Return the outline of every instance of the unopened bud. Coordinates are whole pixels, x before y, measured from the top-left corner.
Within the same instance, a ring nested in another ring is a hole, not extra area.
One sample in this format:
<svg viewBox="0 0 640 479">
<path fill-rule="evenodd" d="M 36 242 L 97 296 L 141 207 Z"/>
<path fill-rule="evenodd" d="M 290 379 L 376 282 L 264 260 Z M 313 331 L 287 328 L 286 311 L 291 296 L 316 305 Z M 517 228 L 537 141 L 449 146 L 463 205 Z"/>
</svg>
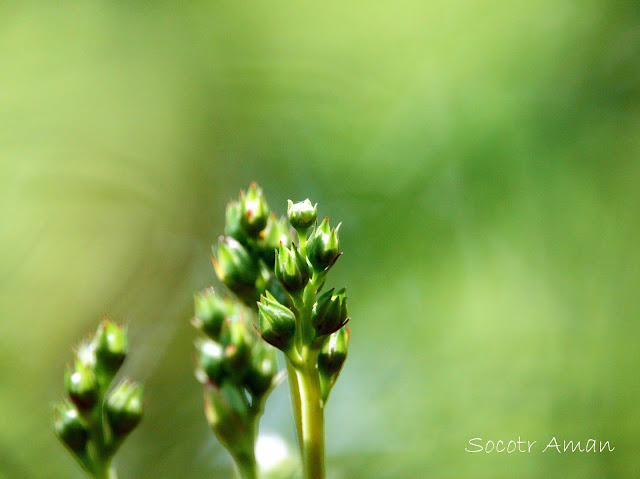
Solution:
<svg viewBox="0 0 640 479">
<path fill-rule="evenodd" d="M 221 282 L 234 292 L 239 289 L 241 290 L 254 285 L 259 272 L 258 266 L 256 262 L 249 254 L 245 248 L 236 240 L 230 237 L 220 237 L 217 256 L 213 258 L 214 269 Z"/>
<path fill-rule="evenodd" d="M 249 409 L 244 392 L 239 390 L 234 384 L 227 382 L 221 387 L 209 386 L 205 387 L 204 402 L 204 411 L 208 423 L 222 444 L 233 454 L 245 447 L 247 436 L 247 422 Z"/>
<path fill-rule="evenodd" d="M 212 287 L 203 292 L 195 295 L 194 298 L 195 312 L 194 325 L 202 331 L 208 336 L 213 339 L 219 339 L 220 335 L 227 313 L 227 306 L 224 301 L 214 291 Z"/>
<path fill-rule="evenodd" d="M 142 403 L 143 390 L 142 386 L 136 382 L 125 379 L 118 384 L 107 400 L 105 406 L 105 414 L 111 429 L 116 438 L 122 437 L 131 432 L 139 423 L 142 417 L 143 411 L 143 401 Z"/>
<path fill-rule="evenodd" d="M 259 312 L 259 326 L 261 335 L 268 343 L 281 350 L 286 350 L 289 346 L 295 334 L 296 324 L 296 319 L 294 313 L 289 309 L 281 304 L 267 291 L 265 296 L 261 296 L 261 300 L 258 304 Z"/>
<path fill-rule="evenodd" d="M 291 301 L 287 293 L 282 284 L 275 276 L 275 274 L 271 274 L 265 288 L 264 292 L 268 291 L 278 302 L 286 306 L 289 306 Z"/>
<path fill-rule="evenodd" d="M 338 234 L 341 223 L 336 227 L 330 230 L 328 218 L 325 218 L 322 222 L 312 233 L 307 244 L 307 255 L 311 264 L 316 271 L 321 271 L 332 265 L 336 260 L 339 255 L 339 239 Z"/>
<path fill-rule="evenodd" d="M 99 389 L 98 381 L 94 372 L 91 367 L 81 361 L 76 360 L 74 369 L 67 367 L 65 371 L 65 390 L 69 397 L 80 411 L 90 411 L 96 404 L 98 399 Z"/>
<path fill-rule="evenodd" d="M 347 356 L 349 340 L 349 332 L 348 328 L 342 328 L 329 336 L 325 341 L 318 357 L 318 368 L 321 373 L 327 376 L 336 377 L 341 370 Z"/>
<path fill-rule="evenodd" d="M 244 229 L 249 236 L 256 237 L 266 227 L 270 210 L 264 196 L 261 188 L 253 181 L 245 194 L 241 194 L 240 200 L 241 210 L 241 222 Z"/>
<path fill-rule="evenodd" d="M 79 453 L 85 451 L 89 436 L 89 431 L 87 425 L 73 406 L 67 403 L 61 403 L 54 406 L 54 430 L 59 439 L 74 452 Z"/>
<path fill-rule="evenodd" d="M 311 321 L 319 336 L 325 335 L 333 333 L 343 327 L 348 320 L 347 318 L 346 289 L 344 288 L 336 293 L 332 289 L 322 294 L 314 305 L 312 309 Z"/>
<path fill-rule="evenodd" d="M 212 340 L 200 340 L 196 341 L 197 361 L 197 366 L 196 375 L 199 380 L 204 383 L 209 382 L 219 385 L 222 381 L 226 374 L 224 350 L 220 344 Z"/>
<path fill-rule="evenodd" d="M 288 243 L 290 240 L 289 232 L 290 228 L 285 217 L 278 219 L 273 211 L 268 218 L 267 226 L 261 234 L 260 241 L 256 244 L 261 258 L 271 271 L 274 266 L 276 251 L 280 243 Z"/>
<path fill-rule="evenodd" d="M 251 365 L 246 374 L 245 381 L 247 387 L 253 396 L 261 396 L 272 386 L 273 380 L 278 371 L 276 359 L 275 349 L 263 343 L 259 343 L 254 347 L 254 351 L 252 358 Z"/>
<path fill-rule="evenodd" d="M 316 220 L 317 216 L 317 205 L 312 205 L 309 199 L 304 200 L 306 201 L 294 203 L 290 200 L 288 200 L 288 204 L 287 213 L 290 224 L 299 232 L 304 233 L 307 229 L 311 227 Z"/>
<path fill-rule="evenodd" d="M 275 263 L 275 277 L 280 280 L 287 291 L 292 292 L 299 291 L 305 287 L 309 280 L 309 268 L 305 259 L 301 255 L 293 242 L 291 249 L 286 248 L 282 243 L 280 243 L 278 252 Z"/>
<path fill-rule="evenodd" d="M 225 364 L 230 373 L 240 377 L 244 373 L 249 365 L 251 357 L 251 349 L 253 341 L 248 330 L 245 322 L 240 320 L 232 321 L 229 328 L 230 332 L 229 336 L 230 340 L 224 351 L 225 359 Z"/>
<path fill-rule="evenodd" d="M 122 325 L 118 325 L 109 319 L 105 319 L 99 327 L 95 337 L 95 352 L 98 370 L 106 372 L 111 377 L 117 372 L 126 358 L 128 346 L 127 329 Z"/>
<path fill-rule="evenodd" d="M 240 202 L 236 201 L 231 201 L 227 206 L 225 214 L 225 226 L 224 231 L 225 235 L 233 238 L 243 244 L 246 244 L 248 238 L 241 222 L 242 214 Z"/>
</svg>

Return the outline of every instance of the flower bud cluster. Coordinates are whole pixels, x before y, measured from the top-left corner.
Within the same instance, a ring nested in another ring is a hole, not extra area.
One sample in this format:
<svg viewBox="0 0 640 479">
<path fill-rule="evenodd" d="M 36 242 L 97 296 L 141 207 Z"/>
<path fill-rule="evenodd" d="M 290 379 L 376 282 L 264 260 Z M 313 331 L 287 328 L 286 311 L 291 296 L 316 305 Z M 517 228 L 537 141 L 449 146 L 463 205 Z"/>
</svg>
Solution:
<svg viewBox="0 0 640 479">
<path fill-rule="evenodd" d="M 109 319 L 104 319 L 92 340 L 82 342 L 76 350 L 73 365 L 66 368 L 64 379 L 66 400 L 54 406 L 54 431 L 59 438 L 88 472 L 95 475 L 99 474 L 98 468 L 109 461 L 125 438 L 140 422 L 143 410 L 142 401 L 142 386 L 128 379 L 122 380 L 111 393 L 106 392 L 127 356 L 128 342 L 126 327 L 115 323 Z"/>
<path fill-rule="evenodd" d="M 346 289 L 332 289 L 320 295 L 327 274 L 340 256 L 339 225 L 331 228 L 328 217 L 317 223 L 317 207 L 308 199 L 298 203 L 288 202 L 287 216 L 280 219 L 271 211 L 260 188 L 254 183 L 227 206 L 225 232 L 214 251 L 213 262 L 217 277 L 234 296 L 235 300 L 221 299 L 210 289 L 196 296 L 194 324 L 205 336 L 196 341 L 197 357 L 196 376 L 205 386 L 205 411 L 207 419 L 221 442 L 240 464 L 252 455 L 254 437 L 246 438 L 255 432 L 264 399 L 278 380 L 274 346 L 284 352 L 290 375 L 307 375 L 309 380 L 303 384 L 316 384 L 315 391 L 301 391 L 295 394 L 309 401 L 326 401 L 346 359 L 349 334 L 344 325 L 348 322 Z M 262 341 L 250 334 L 246 317 L 254 315 L 252 322 Z"/>
<path fill-rule="evenodd" d="M 196 377 L 205 387 L 205 414 L 210 425 L 220 440 L 234 457 L 246 455 L 253 446 L 253 442 L 247 442 L 246 432 L 255 430 L 255 424 L 261 414 L 264 401 L 279 379 L 275 351 L 272 347 L 260 340 L 247 319 L 253 312 L 246 307 L 229 299 L 222 299 L 214 292 L 213 287 L 195 295 L 195 317 L 192 323 L 204 334 L 196 340 Z"/>
<path fill-rule="evenodd" d="M 225 235 L 220 237 L 212 258 L 215 271 L 218 278 L 233 294 L 245 304 L 253 307 L 260 296 L 267 290 L 278 297 L 283 298 L 285 294 L 280 283 L 274 279 L 274 265 L 276 250 L 281 242 L 288 243 L 290 236 L 290 228 L 285 218 L 278 219 L 270 209 L 260 187 L 254 181 L 246 191 L 241 191 L 238 201 L 232 201 L 227 205 L 225 224 Z"/>
<path fill-rule="evenodd" d="M 288 218 L 291 225 L 299 234 L 299 246 L 292 242 L 290 248 L 280 243 L 276 252 L 274 273 L 289 297 L 290 301 L 280 301 L 268 293 L 261 295 L 258 305 L 260 330 L 262 336 L 267 342 L 284 351 L 290 346 L 296 334 L 305 339 L 303 330 L 313 328 L 313 333 L 310 338 L 315 346 L 321 345 L 324 338 L 342 328 L 348 322 L 345 288 L 337 292 L 332 289 L 315 298 L 324 283 L 325 276 L 340 255 L 339 248 L 339 226 L 330 228 L 328 217 L 324 219 L 320 225 L 310 230 L 317 217 L 317 207 L 307 200 L 295 204 L 289 200 L 288 207 Z M 308 310 L 310 318 L 305 318 L 303 313 Z M 307 305 L 303 302 L 314 301 Z M 301 319 L 296 321 L 296 314 Z M 305 293 L 308 289 L 311 295 Z M 296 333 L 297 328 L 302 331 Z"/>
<path fill-rule="evenodd" d="M 317 367 L 304 373 L 318 375 L 324 402 L 328 397 L 331 389 L 335 383 L 346 358 L 349 335 L 345 325 L 349 321 L 345 288 L 338 290 L 332 289 L 320 294 L 328 272 L 340 256 L 339 225 L 332 228 L 327 217 L 314 227 L 317 217 L 317 207 L 308 200 L 299 203 L 288 202 L 288 221 L 298 234 L 298 244 L 291 242 L 290 247 L 281 242 L 276 252 L 274 274 L 286 292 L 288 301 L 280 301 L 268 292 L 262 295 L 258 304 L 259 312 L 259 331 L 264 340 L 282 350 L 293 368 L 301 368 L 310 361 L 317 361 Z"/>
</svg>

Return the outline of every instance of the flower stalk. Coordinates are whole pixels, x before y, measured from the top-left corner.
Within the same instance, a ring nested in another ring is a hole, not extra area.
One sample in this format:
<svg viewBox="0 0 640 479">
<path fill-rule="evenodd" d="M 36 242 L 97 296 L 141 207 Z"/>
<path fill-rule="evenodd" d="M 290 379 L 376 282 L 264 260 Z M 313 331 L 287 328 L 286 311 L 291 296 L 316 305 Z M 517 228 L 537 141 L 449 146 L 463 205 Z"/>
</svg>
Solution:
<svg viewBox="0 0 640 479">
<path fill-rule="evenodd" d="M 253 182 L 248 191 L 227 206 L 225 232 L 213 257 L 214 268 L 219 280 L 232 292 L 235 300 L 227 300 L 224 314 L 213 314 L 216 308 L 204 307 L 201 300 L 196 300 L 196 326 L 218 346 L 199 346 L 201 357 L 198 376 L 208 388 L 207 417 L 218 437 L 236 460 L 241 477 L 253 477 L 251 462 L 249 448 L 257 433 L 258 412 L 252 412 L 253 400 L 241 407 L 242 400 L 234 401 L 229 392 L 229 383 L 240 393 L 249 391 L 242 374 L 242 366 L 229 366 L 226 352 L 236 344 L 224 336 L 225 325 L 220 329 L 221 317 L 238 316 L 250 319 L 263 341 L 249 342 L 252 348 L 277 348 L 283 352 L 287 367 L 293 412 L 305 479 L 325 479 L 324 408 L 346 358 L 348 343 L 346 290 L 331 289 L 321 294 L 328 273 L 339 257 L 339 224 L 332 228 L 327 218 L 317 223 L 317 207 L 308 200 L 296 203 L 288 201 L 286 218 L 278 219 L 268 206 L 261 189 Z M 267 393 L 275 384 L 276 372 L 274 368 L 265 385 Z M 260 410 L 266 396 L 259 396 L 255 398 Z M 250 394 L 237 394 L 238 399 L 247 398 Z M 222 304 L 220 298 L 210 303 Z M 198 307 L 207 313 L 198 314 Z"/>
<path fill-rule="evenodd" d="M 196 296 L 196 316 L 193 323 L 203 334 L 196 341 L 196 377 L 204 386 L 204 410 L 207 421 L 220 442 L 232 456 L 241 479 L 256 479 L 258 473 L 255 452 L 259 421 L 263 413 L 265 402 L 270 393 L 283 377 L 278 375 L 275 351 L 272 347 L 260 340 L 249 326 L 247 317 L 253 314 L 249 309 L 229 299 L 223 300 L 211 288 Z M 219 328 L 211 328 L 212 317 L 223 317 Z M 217 330 L 217 334 L 210 333 Z"/>
<path fill-rule="evenodd" d="M 219 280 L 231 294 L 223 298 L 211 288 L 195 296 L 195 316 L 193 323 L 202 335 L 196 342 L 196 377 L 204 386 L 205 417 L 220 442 L 228 451 L 234 460 L 240 479 L 257 479 L 258 473 L 255 452 L 259 423 L 268 396 L 284 377 L 278 371 L 274 347 L 259 339 L 253 327 L 259 320 L 257 300 L 265 294 L 274 303 L 269 307 L 265 302 L 264 308 L 274 307 L 282 315 L 292 314 L 287 308 L 283 309 L 276 297 L 285 300 L 285 291 L 276 279 L 273 268 L 277 248 L 287 232 L 284 220 L 279 220 L 270 211 L 261 189 L 253 182 L 246 192 L 241 192 L 239 199 L 228 204 L 226 212 L 225 236 L 220 237 L 212 258 L 215 272 Z M 287 323 L 278 322 L 277 313 L 271 336 L 275 343 L 287 335 Z M 277 329 L 279 324 L 284 324 L 284 330 Z"/>
<path fill-rule="evenodd" d="M 333 289 L 321 294 L 327 274 L 339 257 L 339 225 L 331 229 L 327 217 L 309 233 L 310 226 L 316 219 L 317 205 L 312 206 L 309 200 L 295 204 L 289 200 L 288 215 L 290 224 L 297 232 L 298 244 L 292 243 L 290 249 L 280 244 L 274 268 L 276 277 L 286 291 L 287 301 L 278 306 L 269 295 L 262 296 L 259 305 L 261 318 L 260 331 L 263 338 L 281 350 L 285 354 L 290 385 L 292 405 L 296 423 L 305 479 L 325 479 L 324 408 L 346 357 L 348 330 L 344 327 L 348 321 L 345 288 L 337 292 Z M 277 319 L 280 330 L 286 330 L 290 333 L 280 342 L 271 341 L 274 331 L 271 327 Z M 292 314 L 286 314 L 283 309 L 289 310 Z M 331 368 L 323 367 L 330 363 Z"/>
</svg>

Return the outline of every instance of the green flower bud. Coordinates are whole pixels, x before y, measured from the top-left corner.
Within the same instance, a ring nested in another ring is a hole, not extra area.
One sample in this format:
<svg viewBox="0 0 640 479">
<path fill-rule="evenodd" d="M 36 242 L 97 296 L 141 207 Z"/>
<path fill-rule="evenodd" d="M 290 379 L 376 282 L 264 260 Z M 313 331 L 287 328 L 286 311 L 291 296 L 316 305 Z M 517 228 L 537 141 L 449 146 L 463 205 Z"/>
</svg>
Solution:
<svg viewBox="0 0 640 479">
<path fill-rule="evenodd" d="M 237 386 L 227 382 L 221 387 L 210 386 L 206 387 L 204 397 L 204 410 L 207 421 L 219 440 L 232 455 L 244 449 L 249 438 L 247 431 L 247 417 L 249 413 L 249 407 L 244 392 L 239 390 Z"/>
<path fill-rule="evenodd" d="M 258 304 L 259 312 L 259 323 L 260 333 L 263 339 L 275 347 L 282 350 L 286 350 L 291 343 L 295 334 L 296 326 L 296 319 L 294 313 L 289 309 L 281 304 L 267 291 L 265 296 L 261 296 L 261 300 Z"/>
<path fill-rule="evenodd" d="M 228 312 L 227 307 L 223 299 L 216 295 L 212 287 L 194 296 L 194 304 L 195 316 L 193 324 L 211 338 L 217 340 L 220 336 L 221 330 Z"/>
<path fill-rule="evenodd" d="M 224 351 L 225 359 L 225 365 L 230 373 L 237 376 L 241 376 L 245 372 L 249 365 L 251 358 L 251 349 L 253 341 L 246 325 L 243 321 L 237 320 L 230 323 L 230 340 Z"/>
<path fill-rule="evenodd" d="M 241 223 L 244 230 L 250 237 L 256 237 L 266 227 L 270 211 L 261 188 L 253 181 L 245 195 L 242 191 L 240 198 L 241 212 Z"/>
<path fill-rule="evenodd" d="M 275 213 L 271 213 L 268 220 L 267 225 L 261 235 L 260 241 L 257 243 L 257 247 L 260 257 L 270 269 L 273 269 L 277 249 L 281 243 L 288 243 L 290 240 L 289 232 L 290 228 L 285 217 L 278 219 L 276 218 Z"/>
<path fill-rule="evenodd" d="M 328 218 L 325 218 L 322 222 L 312 233 L 307 244 L 307 255 L 311 264 L 316 271 L 321 271 L 331 266 L 335 262 L 339 255 L 339 241 L 338 234 L 341 223 L 336 227 L 330 230 Z"/>
<path fill-rule="evenodd" d="M 126 379 L 121 381 L 109 396 L 105 404 L 105 414 L 110 427 L 115 437 L 120 438 L 131 432 L 139 423 L 142 417 L 143 411 L 143 389 L 141 385 L 131 380 Z"/>
<path fill-rule="evenodd" d="M 278 372 L 275 349 L 263 343 L 256 343 L 252 357 L 251 365 L 246 374 L 245 379 L 246 386 L 253 396 L 257 397 L 261 396 L 272 386 L 274 378 Z"/>
<path fill-rule="evenodd" d="M 303 202 L 294 203 L 290 200 L 288 200 L 288 204 L 287 213 L 290 224 L 299 232 L 303 233 L 315 223 L 317 216 L 317 204 L 313 206 L 308 198 Z"/>
<path fill-rule="evenodd" d="M 348 328 L 342 328 L 329 336 L 324 343 L 318 357 L 318 368 L 321 373 L 327 376 L 334 376 L 339 374 L 347 356 L 349 340 L 350 336 Z"/>
<path fill-rule="evenodd" d="M 127 354 L 128 344 L 127 330 L 124 326 L 116 324 L 111 319 L 105 319 L 99 327 L 94 340 L 97 370 L 106 372 L 111 378 L 118 371 L 125 359 Z"/>
<path fill-rule="evenodd" d="M 80 360 L 76 360 L 74 371 L 68 366 L 65 371 L 65 389 L 68 396 L 81 411 L 89 411 L 96 405 L 99 393 L 99 385 L 95 374 L 91 367 Z"/>
<path fill-rule="evenodd" d="M 346 328 L 342 328 L 328 337 L 322 347 L 318 357 L 318 370 L 320 374 L 320 383 L 323 402 L 327 401 L 331 390 L 338 378 L 347 356 L 349 340 L 349 330 Z"/>
<path fill-rule="evenodd" d="M 226 374 L 224 348 L 218 343 L 211 340 L 196 340 L 197 364 L 196 377 L 203 383 L 210 383 L 220 385 Z"/>
<path fill-rule="evenodd" d="M 282 243 L 280 243 L 278 252 L 275 263 L 275 268 L 274 272 L 277 279 L 280 280 L 287 291 L 292 292 L 299 291 L 305 287 L 309 280 L 309 268 L 307 264 L 306 259 L 302 257 L 293 243 L 291 249 L 286 248 Z"/>
<path fill-rule="evenodd" d="M 289 307 L 291 301 L 287 293 L 282 284 L 275 276 L 275 274 L 271 274 L 266 286 L 264 293 L 268 291 L 279 303 Z"/>
<path fill-rule="evenodd" d="M 212 258 L 215 271 L 220 281 L 233 291 L 243 291 L 254 286 L 256 280 L 259 273 L 259 269 L 256 261 L 252 258 L 244 247 L 236 240 L 230 237 L 220 237 L 217 256 Z"/>
<path fill-rule="evenodd" d="M 89 432 L 88 427 L 75 408 L 71 405 L 65 402 L 54 406 L 54 430 L 59 439 L 68 447 L 73 451 L 77 453 L 81 453 L 85 451 L 89 436 Z"/>
<path fill-rule="evenodd" d="M 225 235 L 233 238 L 244 245 L 246 245 L 248 239 L 247 234 L 243 228 L 241 219 L 242 217 L 242 208 L 239 201 L 232 201 L 227 206 L 225 216 L 225 226 L 224 231 Z"/>
<path fill-rule="evenodd" d="M 334 294 L 334 288 L 322 294 L 314 305 L 312 309 L 311 321 L 319 336 L 325 335 L 333 333 L 343 327 L 348 320 L 347 315 L 347 307 L 345 294 L 347 288 L 343 288 L 339 292 Z"/>
<path fill-rule="evenodd" d="M 84 340 L 78 345 L 75 351 L 75 359 L 77 363 L 80 363 L 86 367 L 94 370 L 96 366 L 96 359 L 95 348 L 96 350 L 95 337 L 94 341 L 90 341 Z"/>
</svg>

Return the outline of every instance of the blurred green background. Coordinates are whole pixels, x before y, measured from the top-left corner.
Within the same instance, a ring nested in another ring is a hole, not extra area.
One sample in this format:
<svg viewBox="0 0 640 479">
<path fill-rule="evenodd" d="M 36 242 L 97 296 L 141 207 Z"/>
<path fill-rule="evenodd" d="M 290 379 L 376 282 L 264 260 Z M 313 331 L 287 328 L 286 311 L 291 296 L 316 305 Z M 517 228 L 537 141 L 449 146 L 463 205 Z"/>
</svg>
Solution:
<svg viewBox="0 0 640 479">
<path fill-rule="evenodd" d="M 255 179 L 263 186 L 272 208 L 284 214 L 287 199 L 311 198 L 333 222 L 342 221 L 342 256 L 330 278 L 333 286 L 348 286 L 352 333 L 351 355 L 326 411 L 328 464 L 330 478 L 637 478 L 640 470 L 639 288 L 640 278 L 640 10 L 636 1 L 595 0 L 374 2 L 193 2 L 96 0 L 71 2 L 1 2 L 0 17 L 0 479 L 82 478 L 82 473 L 51 432 L 51 403 L 63 397 L 62 374 L 74 344 L 94 329 L 104 313 L 129 323 L 132 350 L 124 372 L 146 383 L 146 418 L 116 459 L 121 478 L 230 478 L 230 461 L 205 424 L 200 387 L 192 375 L 192 293 L 215 282 L 209 248 L 222 231 L 225 203 Z M 470 438 L 510 440 L 519 437 L 544 444 L 550 440 L 609 440 L 616 451 L 602 454 L 542 454 L 466 454 Z M 278 389 L 268 404 L 261 431 L 295 442 L 286 386 Z"/>
</svg>

